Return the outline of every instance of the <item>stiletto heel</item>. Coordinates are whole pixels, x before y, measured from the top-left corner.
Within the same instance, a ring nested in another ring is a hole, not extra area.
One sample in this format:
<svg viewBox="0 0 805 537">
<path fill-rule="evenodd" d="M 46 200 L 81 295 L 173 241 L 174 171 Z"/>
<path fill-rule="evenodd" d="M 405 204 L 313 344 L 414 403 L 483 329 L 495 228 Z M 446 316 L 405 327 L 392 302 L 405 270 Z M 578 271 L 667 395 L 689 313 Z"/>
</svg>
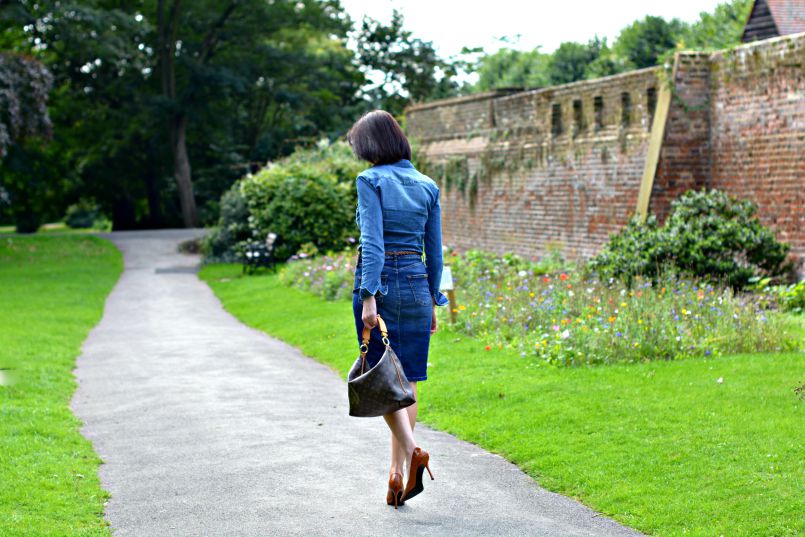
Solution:
<svg viewBox="0 0 805 537">
<path fill-rule="evenodd" d="M 402 497 L 403 493 L 402 474 L 396 472 L 390 475 L 388 485 L 389 487 L 386 500 L 388 505 L 394 505 L 396 510 L 399 505 L 403 505 Z"/>
<path fill-rule="evenodd" d="M 413 452 L 409 469 L 408 481 L 406 485 L 405 492 L 402 499 L 404 502 L 420 493 L 424 490 L 422 479 L 424 471 L 426 468 L 432 479 L 434 478 L 428 466 L 429 458 L 429 453 L 416 446 Z"/>
<path fill-rule="evenodd" d="M 432 473 L 427 462 L 425 464 L 425 468 L 428 472 L 429 476 L 430 476 L 431 480 L 434 480 L 433 474 Z"/>
</svg>

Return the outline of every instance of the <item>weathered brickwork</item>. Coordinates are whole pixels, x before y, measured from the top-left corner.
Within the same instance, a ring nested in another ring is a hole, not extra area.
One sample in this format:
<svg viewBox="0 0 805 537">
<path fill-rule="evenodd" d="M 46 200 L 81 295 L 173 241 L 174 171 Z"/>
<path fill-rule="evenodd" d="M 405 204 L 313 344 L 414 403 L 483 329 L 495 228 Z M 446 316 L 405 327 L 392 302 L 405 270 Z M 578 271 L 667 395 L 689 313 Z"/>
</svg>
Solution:
<svg viewBox="0 0 805 537">
<path fill-rule="evenodd" d="M 553 242 L 571 259 L 590 258 L 634 214 L 646 159 L 653 110 L 662 84 L 672 84 L 673 91 L 649 207 L 663 221 L 672 200 L 689 188 L 720 188 L 758 203 L 761 219 L 771 226 L 801 259 L 805 251 L 805 33 L 742 46 L 726 53 L 679 53 L 670 76 L 660 67 L 538 90 L 490 93 L 414 106 L 407 110 L 407 128 L 433 164 L 466 161 L 467 172 L 460 190 L 449 166 L 427 170 L 442 188 L 443 242 L 461 251 L 472 248 L 542 257 Z"/>
<path fill-rule="evenodd" d="M 705 186 L 711 173 L 710 126 L 709 94 L 710 72 L 709 55 L 692 53 L 678 55 L 672 74 L 673 82 L 673 91 L 663 141 L 649 205 L 649 211 L 657 216 L 659 221 L 663 223 L 669 212 L 671 201 L 689 189 L 698 189 Z"/>
<path fill-rule="evenodd" d="M 460 250 L 475 247 L 498 252 L 512 251 L 525 255 L 544 256 L 550 243 L 558 244 L 569 258 L 588 257 L 627 221 L 635 206 L 642 175 L 649 130 L 648 92 L 659 88 L 658 69 L 646 69 L 593 81 L 586 81 L 540 90 L 526 91 L 504 96 L 485 96 L 463 104 L 455 99 L 442 107 L 413 107 L 407 115 L 410 136 L 420 139 L 430 160 L 438 162 L 460 154 L 467 157 L 468 174 L 481 173 L 482 159 L 501 161 L 513 168 L 493 174 L 488 182 L 479 179 L 475 205 L 471 206 L 469 193 L 445 187 L 443 176 L 432 177 L 442 185 L 443 241 Z M 622 122 L 622 96 L 629 93 L 631 106 L 627 123 Z M 562 132 L 553 133 L 554 105 L 560 105 Z M 454 134 L 445 131 L 444 125 L 450 125 Z M 476 115 L 465 113 L 470 107 Z"/>
<path fill-rule="evenodd" d="M 773 39 L 714 54 L 711 65 L 711 161 L 712 170 L 709 186 L 727 191 L 738 197 L 752 199 L 758 204 L 760 220 L 775 229 L 779 239 L 789 243 L 799 259 L 805 258 L 805 33 L 793 37 Z"/>
</svg>

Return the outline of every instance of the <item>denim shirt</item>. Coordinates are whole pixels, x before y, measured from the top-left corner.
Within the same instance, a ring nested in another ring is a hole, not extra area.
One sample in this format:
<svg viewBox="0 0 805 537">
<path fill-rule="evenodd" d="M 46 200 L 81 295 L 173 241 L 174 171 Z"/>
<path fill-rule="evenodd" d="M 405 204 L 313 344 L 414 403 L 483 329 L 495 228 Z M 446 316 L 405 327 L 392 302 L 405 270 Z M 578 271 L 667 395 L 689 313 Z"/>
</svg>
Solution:
<svg viewBox="0 0 805 537">
<path fill-rule="evenodd" d="M 360 230 L 360 243 L 362 262 L 361 286 L 358 292 L 361 300 L 377 294 L 387 295 L 389 285 L 382 285 L 380 275 L 385 263 L 385 252 L 403 250 L 423 251 L 424 245 L 426 271 L 430 292 L 437 306 L 447 305 L 450 301 L 439 290 L 443 268 L 441 229 L 440 196 L 439 188 L 433 180 L 415 169 L 414 165 L 407 159 L 402 159 L 393 164 L 376 165 L 360 173 L 356 179 L 357 195 L 356 222 Z"/>
</svg>

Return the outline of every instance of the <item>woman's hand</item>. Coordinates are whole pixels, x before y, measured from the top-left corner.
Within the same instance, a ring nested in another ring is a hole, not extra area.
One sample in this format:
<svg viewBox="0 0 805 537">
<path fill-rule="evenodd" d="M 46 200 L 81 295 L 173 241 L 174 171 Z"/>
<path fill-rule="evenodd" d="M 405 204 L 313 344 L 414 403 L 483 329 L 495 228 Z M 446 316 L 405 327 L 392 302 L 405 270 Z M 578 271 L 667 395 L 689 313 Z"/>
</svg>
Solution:
<svg viewBox="0 0 805 537">
<path fill-rule="evenodd" d="M 377 317 L 376 300 L 374 296 L 370 296 L 363 301 L 362 319 L 364 323 L 364 326 L 368 327 L 372 329 L 376 326 L 377 322 Z"/>
<path fill-rule="evenodd" d="M 434 303 L 433 309 L 432 316 L 430 333 L 433 334 L 437 331 L 437 321 L 436 306 Z"/>
</svg>

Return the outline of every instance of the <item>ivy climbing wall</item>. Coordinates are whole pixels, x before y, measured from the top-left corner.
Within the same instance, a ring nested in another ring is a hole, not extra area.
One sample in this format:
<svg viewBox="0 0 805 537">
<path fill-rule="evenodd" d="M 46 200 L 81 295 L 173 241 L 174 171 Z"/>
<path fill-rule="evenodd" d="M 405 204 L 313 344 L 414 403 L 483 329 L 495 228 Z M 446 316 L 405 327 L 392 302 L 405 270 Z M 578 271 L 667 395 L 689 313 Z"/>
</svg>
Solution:
<svg viewBox="0 0 805 537">
<path fill-rule="evenodd" d="M 702 53 L 678 54 L 671 74 L 672 86 L 671 101 L 654 182 L 649 203 L 649 212 L 663 222 L 670 211 L 670 203 L 688 189 L 699 189 L 705 186 L 711 173 L 710 122 L 710 70 L 709 55 Z"/>
<path fill-rule="evenodd" d="M 689 188 L 720 188 L 738 197 L 752 199 L 758 204 L 760 219 L 777 231 L 778 238 L 790 243 L 795 258 L 805 257 L 805 33 L 753 43 L 718 53 L 678 53 L 672 69 L 654 68 L 538 90 L 493 92 L 412 106 L 406 110 L 408 132 L 427 158 L 420 168 L 441 186 L 444 243 L 463 251 L 472 248 L 542 257 L 555 245 L 569 259 L 588 259 L 635 213 L 654 111 L 661 85 L 671 88 L 672 96 L 649 205 L 650 212 L 665 220 L 672 200 Z"/>
<path fill-rule="evenodd" d="M 791 244 L 791 251 L 801 260 L 805 259 L 805 33 L 773 39 L 714 54 L 711 61 L 710 141 L 712 149 L 710 187 L 726 190 L 739 197 L 751 198 L 758 204 L 760 220 L 775 229 L 778 239 Z M 800 275 L 805 272 L 800 264 Z"/>
<path fill-rule="evenodd" d="M 407 109 L 408 134 L 417 140 L 429 163 L 420 170 L 440 184 L 443 213 L 443 242 L 462 251 L 473 247 L 502 253 L 510 251 L 529 256 L 544 256 L 554 246 L 570 259 L 590 257 L 615 232 L 623 226 L 634 211 L 642 177 L 654 103 L 661 81 L 657 67 L 594 80 L 511 94 L 492 93 L 425 104 Z"/>
</svg>

